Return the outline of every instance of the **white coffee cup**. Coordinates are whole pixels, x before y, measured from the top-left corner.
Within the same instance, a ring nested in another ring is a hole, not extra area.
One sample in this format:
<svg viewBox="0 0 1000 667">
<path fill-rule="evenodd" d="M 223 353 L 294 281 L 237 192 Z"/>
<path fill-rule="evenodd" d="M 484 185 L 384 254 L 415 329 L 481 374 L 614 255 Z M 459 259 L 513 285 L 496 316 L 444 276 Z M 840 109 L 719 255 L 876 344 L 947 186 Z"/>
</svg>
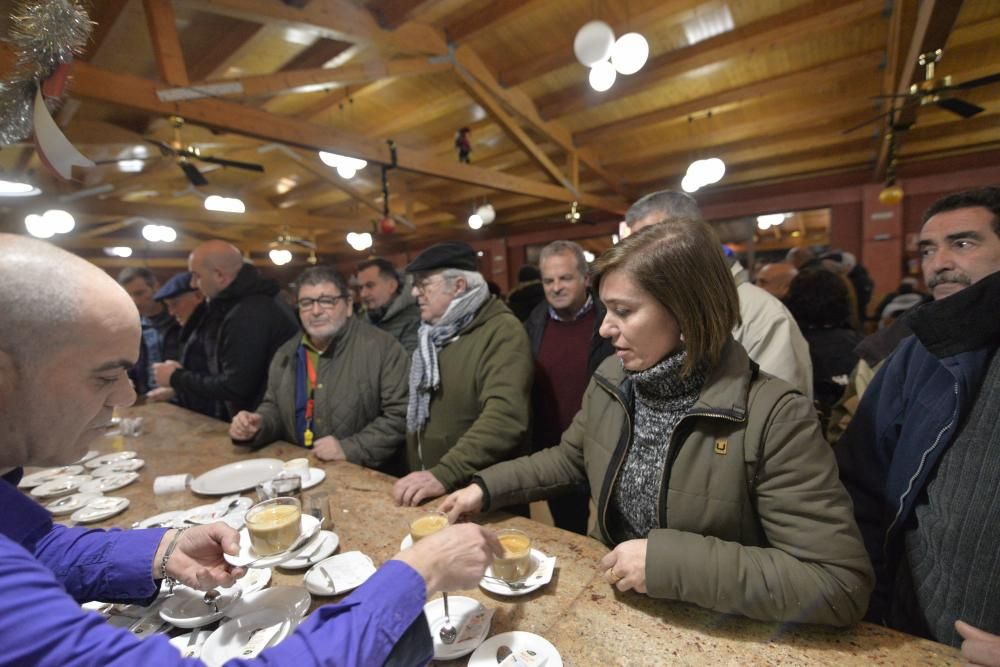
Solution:
<svg viewBox="0 0 1000 667">
<path fill-rule="evenodd" d="M 298 475 L 304 483 L 309 479 L 310 473 L 309 471 L 310 467 L 308 458 L 295 458 L 284 462 L 283 467 L 284 471 Z"/>
</svg>

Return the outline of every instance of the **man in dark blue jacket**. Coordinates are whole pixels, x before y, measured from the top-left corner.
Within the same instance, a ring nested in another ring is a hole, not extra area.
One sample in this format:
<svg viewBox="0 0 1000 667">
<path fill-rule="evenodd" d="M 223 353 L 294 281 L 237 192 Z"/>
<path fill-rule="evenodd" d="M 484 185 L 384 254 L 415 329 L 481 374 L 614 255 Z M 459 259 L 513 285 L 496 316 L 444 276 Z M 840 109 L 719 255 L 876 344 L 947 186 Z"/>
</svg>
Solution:
<svg viewBox="0 0 1000 667">
<path fill-rule="evenodd" d="M 965 637 L 965 658 L 979 664 L 1000 664 L 1000 534 L 1000 390 L 1000 272 L 1000 188 L 985 188 L 945 197 L 927 211 L 919 242 L 924 278 L 937 301 L 921 306 L 909 320 L 915 335 L 905 340 L 887 361 L 866 392 L 857 413 L 836 450 L 842 478 L 853 499 L 856 516 L 876 570 L 877 582 L 867 618 L 910 633 L 958 646 Z"/>
</svg>

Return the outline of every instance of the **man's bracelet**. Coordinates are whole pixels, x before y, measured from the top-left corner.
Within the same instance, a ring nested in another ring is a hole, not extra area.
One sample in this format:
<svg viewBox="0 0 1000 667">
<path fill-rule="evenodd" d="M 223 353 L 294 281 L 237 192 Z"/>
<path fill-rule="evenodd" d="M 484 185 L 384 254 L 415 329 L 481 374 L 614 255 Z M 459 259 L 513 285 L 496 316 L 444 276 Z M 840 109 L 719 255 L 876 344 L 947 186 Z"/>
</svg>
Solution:
<svg viewBox="0 0 1000 667">
<path fill-rule="evenodd" d="M 167 565 L 168 561 L 176 547 L 179 539 L 187 527 L 178 529 L 164 552 L 160 562 L 160 572 L 161 578 L 167 581 L 171 589 L 177 580 L 167 574 Z"/>
</svg>

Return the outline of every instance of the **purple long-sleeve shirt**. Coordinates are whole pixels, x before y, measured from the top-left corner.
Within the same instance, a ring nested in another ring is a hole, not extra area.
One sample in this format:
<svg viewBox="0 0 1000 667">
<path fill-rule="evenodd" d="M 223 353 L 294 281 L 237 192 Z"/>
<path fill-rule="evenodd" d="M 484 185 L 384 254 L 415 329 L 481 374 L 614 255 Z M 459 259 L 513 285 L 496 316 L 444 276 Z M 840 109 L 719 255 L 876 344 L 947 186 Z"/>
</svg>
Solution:
<svg viewBox="0 0 1000 667">
<path fill-rule="evenodd" d="M 126 630 L 109 625 L 100 615 L 80 609 L 82 601 L 145 602 L 154 599 L 158 587 L 152 576 L 152 561 L 165 530 L 92 530 L 54 525 L 47 511 L 15 488 L 22 474 L 19 468 L 0 479 L 0 665 L 77 666 L 202 665 L 198 659 L 183 659 L 163 634 L 140 640 Z M 427 664 L 432 656 L 432 645 L 426 624 L 420 623 L 427 590 L 419 574 L 401 561 L 390 561 L 342 603 L 320 607 L 280 644 L 262 652 L 256 660 L 229 660 L 227 667 L 258 665 L 305 667 L 316 665 L 382 665 L 405 634 L 409 650 L 403 664 Z"/>
</svg>

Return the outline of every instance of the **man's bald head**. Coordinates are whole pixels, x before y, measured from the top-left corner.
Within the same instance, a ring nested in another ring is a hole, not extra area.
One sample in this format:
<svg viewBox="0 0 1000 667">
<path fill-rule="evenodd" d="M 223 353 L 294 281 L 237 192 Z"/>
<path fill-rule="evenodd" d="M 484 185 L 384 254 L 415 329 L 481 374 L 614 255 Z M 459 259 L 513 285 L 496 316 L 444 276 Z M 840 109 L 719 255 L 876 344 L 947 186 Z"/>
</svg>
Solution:
<svg viewBox="0 0 1000 667">
<path fill-rule="evenodd" d="M 4 322 L 0 330 L 0 423 L 5 428 L 0 437 L 0 468 L 28 465 L 59 465 L 75 462 L 105 430 L 114 406 L 129 405 L 136 397 L 126 373 L 136 362 L 140 345 L 140 316 L 128 293 L 101 269 L 48 243 L 20 236 L 0 234 L 0 311 Z"/>
<path fill-rule="evenodd" d="M 189 268 L 192 273 L 192 286 L 198 289 L 209 299 L 213 298 L 233 281 L 243 266 L 243 256 L 239 249 L 227 242 L 220 240 L 209 240 L 196 247 L 189 257 Z"/>
<path fill-rule="evenodd" d="M 756 284 L 760 287 L 779 299 L 783 299 L 787 296 L 790 284 L 798 272 L 794 266 L 788 263 L 781 262 L 764 265 L 758 273 L 756 279 Z"/>
<path fill-rule="evenodd" d="M 93 316 L 93 311 L 113 309 L 116 313 L 138 318 L 135 307 L 127 293 L 105 272 L 87 261 L 46 242 L 18 235 L 0 234 L 0 310 L 3 314 L 4 326 L 0 328 L 0 349 L 11 355 L 20 363 L 31 359 L 41 351 L 71 339 L 76 326 L 82 321 Z"/>
<path fill-rule="evenodd" d="M 786 262 L 792 264 L 796 269 L 800 269 L 803 266 L 816 259 L 816 255 L 807 247 L 794 247 L 788 251 L 786 258 Z"/>
</svg>

